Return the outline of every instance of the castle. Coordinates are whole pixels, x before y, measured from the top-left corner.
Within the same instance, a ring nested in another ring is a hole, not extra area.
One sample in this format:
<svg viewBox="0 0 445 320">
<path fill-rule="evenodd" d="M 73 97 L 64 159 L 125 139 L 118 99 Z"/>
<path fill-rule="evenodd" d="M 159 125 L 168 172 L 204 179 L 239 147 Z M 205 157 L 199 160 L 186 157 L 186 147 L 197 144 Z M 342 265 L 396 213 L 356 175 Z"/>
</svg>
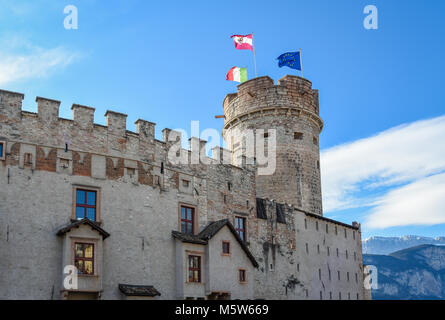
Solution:
<svg viewBox="0 0 445 320">
<path fill-rule="evenodd" d="M 191 161 L 187 164 L 174 163 L 168 153 L 174 145 L 182 145 L 181 134 L 171 129 L 163 129 L 163 141 L 155 139 L 155 123 L 144 120 L 136 120 L 137 132 L 126 130 L 126 114 L 106 111 L 106 126 L 94 124 L 94 108 L 73 104 L 73 120 L 59 118 L 59 101 L 37 96 L 37 113 L 22 111 L 23 94 L 0 90 L 0 293 L 0 299 L 290 299 L 359 300 L 368 298 L 364 289 L 360 224 L 349 225 L 323 217 L 320 180 L 319 137 L 323 124 L 319 116 L 318 92 L 307 79 L 287 75 L 276 83 L 268 76 L 255 78 L 239 85 L 237 93 L 227 95 L 224 101 L 224 123 L 223 136 L 230 150 L 214 147 L 210 158 L 205 151 L 205 140 L 190 138 L 190 150 L 177 148 L 175 154 Z M 262 164 L 246 156 L 246 137 L 238 132 L 261 132 L 266 147 L 273 147 L 275 166 L 271 174 L 258 174 Z"/>
</svg>

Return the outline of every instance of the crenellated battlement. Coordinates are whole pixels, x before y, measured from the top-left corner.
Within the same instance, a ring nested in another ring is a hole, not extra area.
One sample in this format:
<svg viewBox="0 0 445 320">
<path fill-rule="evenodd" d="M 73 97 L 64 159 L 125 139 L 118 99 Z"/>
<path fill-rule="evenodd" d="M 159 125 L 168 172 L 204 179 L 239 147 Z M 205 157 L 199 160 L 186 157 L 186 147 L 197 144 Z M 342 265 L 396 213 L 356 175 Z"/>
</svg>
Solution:
<svg viewBox="0 0 445 320">
<path fill-rule="evenodd" d="M 266 76 L 255 78 L 238 85 L 238 89 L 237 93 L 228 94 L 224 100 L 223 105 L 225 117 L 225 124 L 224 128 L 227 129 L 234 121 L 238 121 L 244 117 L 259 116 L 265 112 L 271 111 L 275 112 L 282 112 L 297 116 L 305 115 L 313 120 L 322 131 L 323 123 L 319 116 L 319 109 L 318 90 L 312 89 L 312 83 L 308 80 L 297 76 L 287 75 L 275 83 L 270 77 Z"/>
<path fill-rule="evenodd" d="M 239 161 L 239 167 L 235 163 L 231 164 L 232 156 L 232 151 L 218 147 L 213 148 L 211 158 L 205 153 L 207 141 L 193 137 L 189 139 L 189 149 L 183 149 L 181 132 L 166 128 L 162 130 L 162 140 L 157 140 L 155 136 L 156 123 L 141 119 L 135 121 L 136 127 L 136 132 L 127 130 L 127 115 L 122 113 L 109 110 L 105 112 L 106 125 L 94 123 L 95 108 L 74 103 L 71 108 L 73 114 L 72 119 L 59 118 L 59 112 L 61 101 L 42 97 L 36 97 L 37 113 L 22 110 L 22 105 L 24 94 L 4 90 L 0 90 L 0 139 L 8 141 L 8 154 L 14 145 L 28 145 L 32 155 L 40 161 L 47 161 L 53 149 L 57 153 L 64 150 L 66 154 L 73 152 L 72 158 L 86 159 L 92 155 L 110 157 L 115 168 L 119 163 L 118 159 L 130 161 L 139 161 L 145 165 L 161 167 L 168 166 L 187 171 L 190 164 L 228 164 L 236 170 L 243 169 L 246 161 Z M 177 154 L 181 157 L 182 163 L 171 163 L 169 151 L 173 145 L 177 146 Z M 19 150 L 15 150 L 17 158 L 23 158 Z M 37 157 L 40 149 L 45 150 L 44 155 Z M 51 167 L 51 172 L 56 169 Z"/>
</svg>

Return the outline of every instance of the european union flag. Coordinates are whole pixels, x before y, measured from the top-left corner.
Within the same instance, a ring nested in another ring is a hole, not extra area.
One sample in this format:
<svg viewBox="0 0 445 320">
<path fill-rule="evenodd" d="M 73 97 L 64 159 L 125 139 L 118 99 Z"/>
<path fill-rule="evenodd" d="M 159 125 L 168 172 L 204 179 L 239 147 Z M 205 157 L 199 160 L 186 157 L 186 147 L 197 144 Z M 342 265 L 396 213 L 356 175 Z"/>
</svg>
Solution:
<svg viewBox="0 0 445 320">
<path fill-rule="evenodd" d="M 284 66 L 289 66 L 287 67 L 294 69 L 302 71 L 301 70 L 300 50 L 297 52 L 288 52 L 281 55 L 276 59 L 279 60 L 278 65 L 280 68 Z"/>
</svg>

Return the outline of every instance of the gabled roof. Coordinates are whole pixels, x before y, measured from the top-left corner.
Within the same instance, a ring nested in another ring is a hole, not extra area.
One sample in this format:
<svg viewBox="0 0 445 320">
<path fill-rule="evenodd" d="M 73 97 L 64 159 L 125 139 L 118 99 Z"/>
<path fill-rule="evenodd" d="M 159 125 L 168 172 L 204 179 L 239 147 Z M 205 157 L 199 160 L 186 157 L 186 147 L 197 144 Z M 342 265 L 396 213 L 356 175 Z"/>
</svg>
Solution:
<svg viewBox="0 0 445 320">
<path fill-rule="evenodd" d="M 119 289 L 124 295 L 129 296 L 148 296 L 152 297 L 157 296 L 161 296 L 161 293 L 152 286 L 144 285 L 137 285 L 119 284 Z"/>
<path fill-rule="evenodd" d="M 84 219 L 76 221 L 60 229 L 57 233 L 58 237 L 65 234 L 70 231 L 71 231 L 72 228 L 77 228 L 81 225 L 85 225 L 83 224 L 89 225 L 92 229 L 97 231 L 98 232 L 102 235 L 103 239 L 105 239 L 111 235 L 103 229 L 96 223 L 86 218 L 84 218 Z"/>
<path fill-rule="evenodd" d="M 173 237 L 182 241 L 183 242 L 191 243 L 200 244 L 206 245 L 211 238 L 215 235 L 225 226 L 227 226 L 240 245 L 243 250 L 254 266 L 255 267 L 259 267 L 258 263 L 248 248 L 245 243 L 239 236 L 234 227 L 228 219 L 225 219 L 213 222 L 210 222 L 198 235 L 194 235 L 181 233 L 177 231 L 172 231 Z"/>
</svg>

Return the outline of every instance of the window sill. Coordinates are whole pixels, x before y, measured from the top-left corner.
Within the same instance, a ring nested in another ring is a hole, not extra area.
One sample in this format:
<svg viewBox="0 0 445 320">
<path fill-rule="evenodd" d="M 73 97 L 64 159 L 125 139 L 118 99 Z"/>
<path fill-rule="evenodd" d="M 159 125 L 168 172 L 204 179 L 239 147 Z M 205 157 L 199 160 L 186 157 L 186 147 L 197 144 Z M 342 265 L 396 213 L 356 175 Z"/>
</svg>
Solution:
<svg viewBox="0 0 445 320">
<path fill-rule="evenodd" d="M 72 224 L 73 223 L 81 220 L 71 218 L 70 220 Z M 90 220 L 93 222 L 98 225 L 102 225 L 102 221 L 94 221 Z"/>
</svg>

